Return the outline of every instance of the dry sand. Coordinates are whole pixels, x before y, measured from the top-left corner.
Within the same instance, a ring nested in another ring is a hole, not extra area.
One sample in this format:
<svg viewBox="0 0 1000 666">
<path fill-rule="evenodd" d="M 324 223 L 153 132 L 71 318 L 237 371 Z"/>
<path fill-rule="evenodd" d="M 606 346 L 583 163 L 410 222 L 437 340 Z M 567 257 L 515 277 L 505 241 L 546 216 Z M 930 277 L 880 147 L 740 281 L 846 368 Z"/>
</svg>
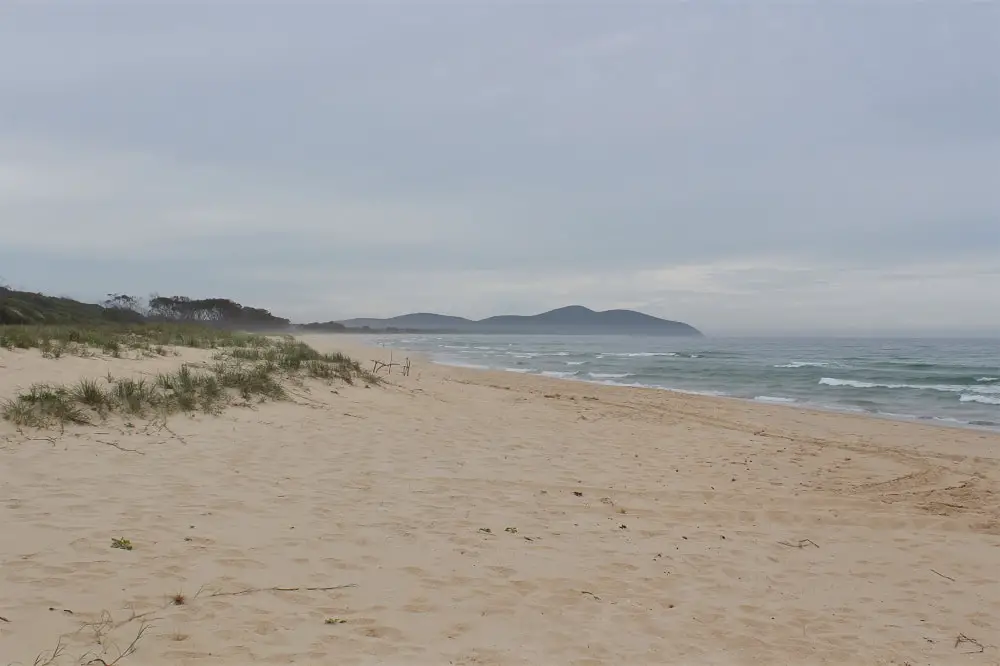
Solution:
<svg viewBox="0 0 1000 666">
<path fill-rule="evenodd" d="M 311 386 L 294 402 L 230 409 L 221 416 L 173 416 L 167 431 L 140 422 L 22 434 L 0 422 L 0 663 L 30 663 L 61 641 L 66 650 L 54 664 L 76 664 L 100 657 L 109 663 L 134 639 L 144 620 L 152 624 L 122 665 L 207 664 L 997 664 L 1000 658 L 1000 436 L 989 434 L 667 393 L 433 366 L 418 359 L 412 375 L 383 388 Z M 0 352 L 0 398 L 31 383 L 163 370 L 181 360 L 42 359 L 36 352 Z M 366 360 L 383 351 L 359 350 L 352 338 L 309 337 L 317 349 L 348 349 Z M 134 551 L 111 549 L 113 537 L 128 537 Z M 175 593 L 185 594 L 185 605 L 170 605 Z"/>
</svg>

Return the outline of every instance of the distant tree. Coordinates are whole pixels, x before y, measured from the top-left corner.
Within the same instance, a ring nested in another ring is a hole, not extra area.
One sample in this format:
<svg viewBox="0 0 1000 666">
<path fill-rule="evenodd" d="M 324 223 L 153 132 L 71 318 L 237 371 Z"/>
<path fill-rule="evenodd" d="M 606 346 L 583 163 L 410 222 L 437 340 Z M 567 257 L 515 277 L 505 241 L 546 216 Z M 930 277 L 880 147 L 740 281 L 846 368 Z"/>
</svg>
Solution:
<svg viewBox="0 0 1000 666">
<path fill-rule="evenodd" d="M 286 326 L 290 321 L 275 316 L 265 309 L 249 307 L 245 307 L 231 300 L 218 298 L 194 299 L 183 296 L 152 296 L 149 303 L 149 315 L 151 319 L 170 321 L 184 321 L 245 326 Z"/>
<path fill-rule="evenodd" d="M 102 307 L 109 310 L 125 310 L 142 315 L 146 315 L 147 307 L 141 298 L 125 294 L 112 293 L 107 295 L 107 299 L 101 303 Z"/>
</svg>

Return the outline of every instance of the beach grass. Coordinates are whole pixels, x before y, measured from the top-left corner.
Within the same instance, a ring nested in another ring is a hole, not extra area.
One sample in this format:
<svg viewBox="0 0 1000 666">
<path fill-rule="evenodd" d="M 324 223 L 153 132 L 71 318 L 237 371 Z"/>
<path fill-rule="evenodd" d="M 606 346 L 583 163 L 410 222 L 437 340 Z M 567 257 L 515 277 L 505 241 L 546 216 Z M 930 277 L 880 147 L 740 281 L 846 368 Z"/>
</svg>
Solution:
<svg viewBox="0 0 1000 666">
<path fill-rule="evenodd" d="M 118 358 L 135 349 L 149 356 L 168 356 L 175 347 L 215 349 L 211 364 L 184 364 L 177 370 L 150 377 L 115 377 L 110 373 L 101 380 L 85 378 L 73 385 L 35 384 L 13 398 L 0 402 L 0 416 L 15 425 L 33 427 L 74 424 L 90 424 L 116 413 L 125 417 L 163 417 L 178 413 L 199 411 L 215 415 L 234 403 L 248 404 L 289 399 L 288 385 L 306 378 L 378 385 L 383 379 L 361 367 L 357 361 L 343 354 L 324 354 L 288 336 L 269 336 L 221 330 L 207 327 L 167 325 L 94 326 L 90 327 L 56 326 L 0 326 L 0 346 L 12 349 L 38 349 L 45 357 L 56 359 L 66 354 L 83 355 L 99 353 Z"/>
<path fill-rule="evenodd" d="M 68 354 L 85 355 L 96 350 L 111 356 L 118 356 L 128 350 L 146 351 L 151 355 L 167 355 L 169 347 L 208 348 L 251 348 L 257 346 L 270 346 L 273 339 L 267 336 L 193 324 L 154 323 L 148 324 L 106 324 L 55 325 L 0 325 L 0 347 L 11 349 L 39 349 L 44 355 L 57 355 Z"/>
</svg>

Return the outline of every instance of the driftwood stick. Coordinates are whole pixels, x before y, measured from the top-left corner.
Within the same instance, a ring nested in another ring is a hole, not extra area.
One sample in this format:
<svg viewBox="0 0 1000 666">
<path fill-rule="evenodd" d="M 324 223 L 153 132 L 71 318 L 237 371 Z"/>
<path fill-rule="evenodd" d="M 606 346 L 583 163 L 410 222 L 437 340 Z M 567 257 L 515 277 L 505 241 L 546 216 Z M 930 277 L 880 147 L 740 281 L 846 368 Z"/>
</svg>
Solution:
<svg viewBox="0 0 1000 666">
<path fill-rule="evenodd" d="M 391 375 L 392 369 L 394 367 L 405 367 L 406 369 L 405 374 L 408 374 L 408 367 L 400 363 L 391 361 L 386 362 L 373 359 L 373 368 L 372 373 L 377 374 L 381 369 L 386 369 L 387 373 Z"/>
<path fill-rule="evenodd" d="M 818 548 L 820 547 L 810 539 L 801 539 L 796 543 L 792 543 L 785 541 L 779 541 L 778 544 L 794 548 L 801 549 L 811 545 L 812 546 Z"/>
<path fill-rule="evenodd" d="M 346 584 L 342 585 L 323 587 L 278 587 L 256 588 L 249 588 L 234 592 L 216 592 L 209 595 L 210 597 L 239 596 L 263 592 L 283 592 L 306 591 L 331 591 L 357 587 L 357 584 Z"/>
<path fill-rule="evenodd" d="M 94 441 L 113 447 L 121 451 L 134 453 L 140 455 L 145 455 L 144 451 L 141 451 L 134 449 L 123 447 L 116 443 L 99 439 L 95 439 Z"/>
<path fill-rule="evenodd" d="M 955 646 L 956 650 L 962 643 L 968 643 L 978 648 L 977 650 L 964 652 L 964 654 L 979 654 L 985 652 L 985 647 L 978 640 L 968 637 L 964 634 L 959 634 L 956 639 Z"/>
</svg>

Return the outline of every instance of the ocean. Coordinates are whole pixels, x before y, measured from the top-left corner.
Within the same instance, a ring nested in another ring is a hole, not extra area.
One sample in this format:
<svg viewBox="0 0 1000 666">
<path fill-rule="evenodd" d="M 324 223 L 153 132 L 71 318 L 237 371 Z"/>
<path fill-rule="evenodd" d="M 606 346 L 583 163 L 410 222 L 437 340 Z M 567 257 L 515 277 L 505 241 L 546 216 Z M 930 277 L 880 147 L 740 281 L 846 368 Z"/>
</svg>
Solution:
<svg viewBox="0 0 1000 666">
<path fill-rule="evenodd" d="M 926 420 L 950 425 L 1000 430 L 1000 340 L 932 339 L 680 338 L 635 336 L 443 335 L 397 334 L 371 337 L 375 345 L 418 351 L 443 364 L 541 375 L 555 378 L 621 386 L 650 387 L 692 393 L 904 419 Z"/>
</svg>

